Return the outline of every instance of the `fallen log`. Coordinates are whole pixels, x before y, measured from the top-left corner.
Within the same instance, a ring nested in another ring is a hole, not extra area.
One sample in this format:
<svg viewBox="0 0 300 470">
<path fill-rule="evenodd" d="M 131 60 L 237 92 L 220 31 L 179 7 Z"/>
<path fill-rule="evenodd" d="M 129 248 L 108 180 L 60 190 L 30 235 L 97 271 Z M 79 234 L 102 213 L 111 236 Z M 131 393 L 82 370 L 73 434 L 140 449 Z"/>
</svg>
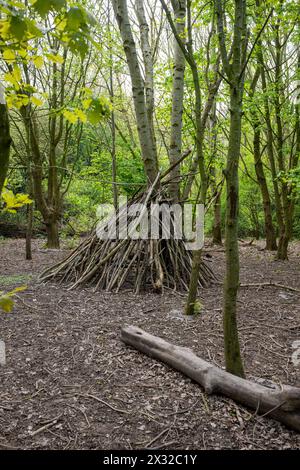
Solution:
<svg viewBox="0 0 300 470">
<path fill-rule="evenodd" d="M 286 385 L 279 386 L 275 384 L 269 387 L 235 376 L 196 356 L 189 348 L 177 346 L 166 341 L 161 338 L 152 335 L 135 326 L 130 326 L 121 329 L 121 338 L 124 343 L 129 345 L 151 357 L 158 359 L 186 375 L 202 386 L 207 394 L 218 394 L 223 395 L 232 399 L 255 410 L 257 414 L 267 415 L 283 423 L 288 427 L 295 430 L 300 431 L 300 388 Z"/>
</svg>

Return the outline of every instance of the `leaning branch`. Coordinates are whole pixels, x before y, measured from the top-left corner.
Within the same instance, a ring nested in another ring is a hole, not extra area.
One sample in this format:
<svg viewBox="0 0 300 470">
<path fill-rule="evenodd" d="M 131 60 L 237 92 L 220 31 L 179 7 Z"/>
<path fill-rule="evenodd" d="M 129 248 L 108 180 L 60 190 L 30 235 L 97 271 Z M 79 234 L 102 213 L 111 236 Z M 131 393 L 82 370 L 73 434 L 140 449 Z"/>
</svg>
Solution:
<svg viewBox="0 0 300 470">
<path fill-rule="evenodd" d="M 193 149 L 187 149 L 180 158 L 174 163 L 161 175 L 160 180 L 161 180 L 167 176 L 172 170 L 182 162 L 185 158 L 191 154 L 192 150 Z"/>
<path fill-rule="evenodd" d="M 224 70 L 227 76 L 230 76 L 230 70 L 229 57 L 227 52 L 225 40 L 224 21 L 224 13 L 222 5 L 221 0 L 216 0 L 217 25 L 217 27 L 220 49 Z"/>
<path fill-rule="evenodd" d="M 271 8 L 270 12 L 265 21 L 257 36 L 247 57 L 240 73 L 239 79 L 240 78 L 242 77 L 245 70 L 252 55 L 256 45 L 260 38 L 271 16 L 273 12 L 274 8 Z"/>
<path fill-rule="evenodd" d="M 162 7 L 165 12 L 167 19 L 175 38 L 186 60 L 189 64 L 191 67 L 193 64 L 193 59 L 185 46 L 184 42 L 182 40 L 179 35 L 175 24 L 172 18 L 172 17 L 171 13 L 166 4 L 164 0 L 160 0 Z"/>
</svg>

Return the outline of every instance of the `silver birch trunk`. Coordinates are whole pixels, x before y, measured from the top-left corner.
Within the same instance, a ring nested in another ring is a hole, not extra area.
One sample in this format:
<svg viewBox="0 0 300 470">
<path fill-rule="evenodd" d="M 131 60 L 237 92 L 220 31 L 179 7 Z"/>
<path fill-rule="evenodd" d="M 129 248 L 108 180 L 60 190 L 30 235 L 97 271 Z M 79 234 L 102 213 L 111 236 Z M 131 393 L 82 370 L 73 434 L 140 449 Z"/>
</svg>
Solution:
<svg viewBox="0 0 300 470">
<path fill-rule="evenodd" d="M 174 65 L 173 74 L 172 97 L 171 131 L 170 136 L 170 144 L 169 157 L 171 165 L 175 164 L 181 157 L 182 145 L 182 122 L 183 108 L 184 86 L 185 62 L 185 58 L 181 48 L 178 43 L 178 42 L 174 37 Z M 186 5 L 186 0 L 173 0 L 173 5 L 176 29 L 179 36 L 184 40 L 183 36 L 185 29 Z M 179 185 L 180 169 L 180 165 L 178 165 L 172 170 L 171 174 L 172 182 L 169 187 L 172 200 L 177 203 L 180 198 L 180 189 Z"/>
<path fill-rule="evenodd" d="M 153 54 L 149 38 L 149 27 L 146 18 L 144 6 L 144 0 L 136 0 L 135 5 L 135 9 L 137 17 L 139 23 L 141 46 L 142 53 L 144 65 L 145 83 L 144 81 L 147 114 L 150 130 L 152 137 L 154 148 L 154 152 L 156 152 L 156 148 L 154 126 L 154 82 L 153 59 Z"/>
<path fill-rule="evenodd" d="M 144 80 L 143 80 L 137 54 L 136 46 L 133 37 L 128 12 L 127 4 L 126 0 L 112 0 L 113 8 L 120 32 L 132 83 L 132 91 L 139 139 L 141 148 L 142 157 L 146 174 L 150 182 L 154 181 L 158 171 L 158 167 L 156 147 L 152 134 L 147 111 Z"/>
</svg>

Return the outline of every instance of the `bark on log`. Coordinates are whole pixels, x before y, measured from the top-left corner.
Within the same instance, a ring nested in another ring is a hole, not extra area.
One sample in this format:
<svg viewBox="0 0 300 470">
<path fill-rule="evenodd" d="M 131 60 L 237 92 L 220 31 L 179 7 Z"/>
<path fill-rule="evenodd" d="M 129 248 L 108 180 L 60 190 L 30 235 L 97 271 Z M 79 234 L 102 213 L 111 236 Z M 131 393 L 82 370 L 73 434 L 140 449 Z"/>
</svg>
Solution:
<svg viewBox="0 0 300 470">
<path fill-rule="evenodd" d="M 267 415 L 283 423 L 288 427 L 295 430 L 300 431 L 300 388 L 286 385 L 278 386 L 274 383 L 274 388 L 264 386 L 236 376 L 225 371 L 196 356 L 189 348 L 177 346 L 166 341 L 161 338 L 152 335 L 135 326 L 130 326 L 122 329 L 121 334 L 121 338 L 123 342 L 146 354 L 151 357 L 158 359 L 186 375 L 201 385 L 207 394 L 215 393 L 229 397 L 237 402 L 256 410 L 256 413 Z"/>
</svg>

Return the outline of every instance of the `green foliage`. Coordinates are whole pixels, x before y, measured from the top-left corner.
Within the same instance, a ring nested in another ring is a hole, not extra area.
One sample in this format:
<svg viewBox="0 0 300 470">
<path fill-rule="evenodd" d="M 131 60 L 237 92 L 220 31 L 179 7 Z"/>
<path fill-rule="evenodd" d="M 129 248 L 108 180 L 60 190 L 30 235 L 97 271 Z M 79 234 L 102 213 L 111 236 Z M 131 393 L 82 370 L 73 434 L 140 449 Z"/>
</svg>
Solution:
<svg viewBox="0 0 300 470">
<path fill-rule="evenodd" d="M 79 122 L 85 123 L 88 121 L 94 125 L 98 124 L 102 119 L 109 116 L 112 108 L 110 102 L 104 96 L 96 97 L 90 97 L 88 96 L 81 100 L 82 109 L 78 107 L 74 108 L 67 108 L 62 111 L 63 116 L 72 124 L 75 124 Z"/>
<path fill-rule="evenodd" d="M 110 199 L 109 188 L 102 185 L 91 177 L 81 177 L 79 176 L 73 180 L 68 194 L 66 198 L 65 207 L 65 212 L 64 219 L 68 222 L 65 225 L 64 230 L 66 234 L 72 234 L 72 230 L 78 233 L 88 232 L 94 226 L 96 218 L 96 210 L 98 205 L 105 202 Z"/>
<path fill-rule="evenodd" d="M 9 49 L 13 42 L 13 49 L 19 46 L 28 47 L 25 42 L 38 37 L 42 37 L 42 32 L 35 21 L 29 18 L 25 13 L 25 6 L 19 2 L 1 2 L 0 7 L 0 11 L 3 15 L 0 21 L 0 40 L 2 48 Z"/>
<path fill-rule="evenodd" d="M 34 10 L 42 17 L 44 17 L 51 11 L 59 12 L 61 9 L 65 8 L 67 4 L 66 0 L 50 0 L 46 1 L 42 0 L 31 0 L 31 4 L 32 4 Z"/>
<path fill-rule="evenodd" d="M 19 286 L 21 287 L 17 287 L 11 291 L 6 293 L 0 291 L 0 308 L 3 312 L 8 313 L 12 311 L 14 304 L 13 297 L 19 292 L 23 291 L 28 287 L 26 286 Z"/>
<path fill-rule="evenodd" d="M 110 113 L 111 107 L 109 102 L 103 97 L 98 97 L 100 98 L 91 98 L 87 112 L 87 117 L 90 123 L 93 124 L 98 124 L 102 118 L 109 115 Z"/>
<path fill-rule="evenodd" d="M 25 194 L 15 194 L 7 188 L 8 184 L 6 180 L 2 192 L 0 196 L 0 213 L 6 213 L 4 212 L 12 213 L 16 213 L 16 209 L 20 208 L 27 204 L 31 204 L 33 201 Z M 13 301 L 13 297 L 16 293 L 24 290 L 26 287 L 22 286 L 16 288 L 12 291 L 5 293 L 0 290 L 0 309 L 5 312 L 8 313 L 12 311 L 14 303 Z M 0 282 L 2 285 L 3 278 L 0 277 Z"/>
<path fill-rule="evenodd" d="M 202 311 L 203 310 L 203 306 L 201 302 L 199 301 L 201 300 L 197 300 L 194 305 L 194 313 L 195 315 L 199 315 Z"/>
<path fill-rule="evenodd" d="M 75 235 L 71 236 L 65 231 L 64 230 L 61 234 L 61 236 L 64 240 L 64 248 L 71 250 L 75 249 L 80 243 L 80 237 L 79 237 Z M 65 229 L 67 228 L 66 226 Z"/>
<path fill-rule="evenodd" d="M 63 46 L 67 48 L 73 53 L 79 55 L 83 61 L 87 53 L 92 37 L 90 27 L 96 23 L 94 18 L 80 5 L 68 4 L 67 0 L 32 0 L 30 7 L 14 1 L 0 3 L 0 13 L 4 14 L 0 21 L 0 43 L 2 56 L 5 62 L 11 67 L 4 77 L 8 85 L 6 90 L 7 96 L 7 103 L 9 107 L 21 108 L 31 103 L 36 106 L 41 106 L 44 102 L 32 94 L 38 90 L 30 85 L 30 90 L 25 79 L 22 75 L 20 66 L 32 64 L 38 69 L 42 68 L 46 57 L 51 63 L 64 63 L 63 57 L 53 53 L 50 42 L 45 39 L 45 32 L 48 32 L 53 41 L 58 39 Z M 92 104 L 91 115 L 91 122 L 97 123 L 102 115 L 107 115 L 108 105 L 100 98 L 95 98 Z M 40 16 L 46 23 L 43 27 L 36 16 Z M 49 28 L 49 23 L 53 22 L 54 13 L 54 27 Z M 42 48 L 43 56 L 39 54 Z M 81 119 L 78 115 L 76 119 Z M 49 17 L 49 21 L 45 21 Z"/>
<path fill-rule="evenodd" d="M 0 275 L 0 286 L 4 287 L 18 284 L 22 284 L 29 281 L 32 277 L 30 274 L 18 274 L 16 275 Z"/>
<path fill-rule="evenodd" d="M 285 172 L 283 171 L 278 172 L 277 177 L 279 181 L 289 184 L 292 193 L 299 197 L 298 198 L 299 200 L 300 184 L 300 167 L 295 167 L 297 168 L 293 168 L 290 170 Z"/>
<path fill-rule="evenodd" d="M 32 201 L 27 194 L 14 194 L 13 191 L 7 188 L 8 183 L 6 181 L 2 190 L 2 192 L 0 196 L 0 212 L 5 213 L 3 212 L 16 213 L 16 209 L 23 207 L 24 205 L 31 204 L 33 203 L 33 199 Z"/>
</svg>

